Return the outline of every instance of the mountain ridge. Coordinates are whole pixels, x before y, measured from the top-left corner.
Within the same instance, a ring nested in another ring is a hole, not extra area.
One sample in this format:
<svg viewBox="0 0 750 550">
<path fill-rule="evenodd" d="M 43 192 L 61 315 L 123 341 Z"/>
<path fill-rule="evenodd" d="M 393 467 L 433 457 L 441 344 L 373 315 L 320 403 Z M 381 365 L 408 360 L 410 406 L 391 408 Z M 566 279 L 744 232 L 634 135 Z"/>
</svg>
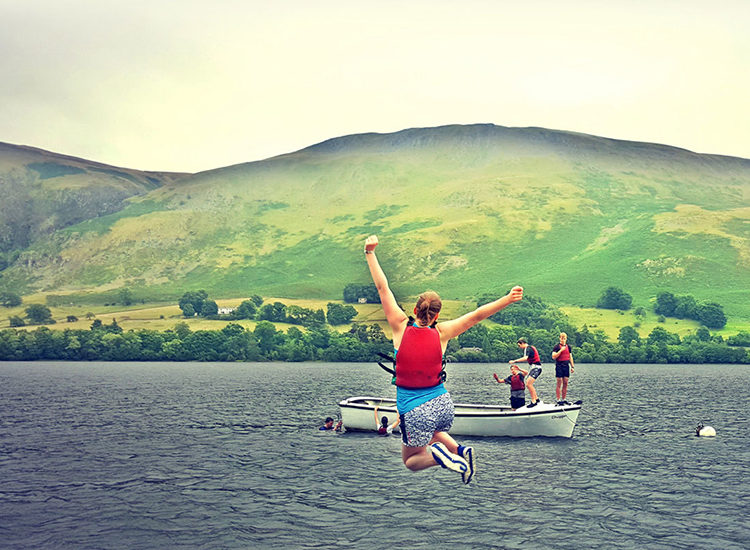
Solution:
<svg viewBox="0 0 750 550">
<path fill-rule="evenodd" d="M 698 153 L 684 148 L 657 143 L 619 139 L 561 130 L 557 130 L 534 126 L 526 127 L 508 127 L 487 123 L 479 123 L 468 125 L 453 124 L 435 127 L 412 128 L 390 133 L 371 133 L 354 134 L 332 138 L 296 151 L 297 153 L 344 149 L 354 141 L 385 139 L 385 141 L 408 142 L 408 136 L 433 133 L 439 136 L 445 136 L 444 130 L 458 129 L 463 131 L 475 140 L 479 137 L 490 138 L 503 138 L 517 142 L 520 135 L 528 143 L 560 146 L 561 149 L 579 146 L 604 145 L 604 150 L 616 148 L 620 157 L 623 150 L 631 150 L 639 155 L 645 150 L 673 154 L 681 154 L 686 157 L 706 160 L 711 159 L 726 161 L 736 161 L 745 166 L 750 167 L 750 159 L 739 157 L 723 155 Z M 477 130 L 483 130 L 482 135 L 478 135 Z M 339 142 L 342 146 L 338 147 Z"/>
<path fill-rule="evenodd" d="M 49 157 L 54 160 L 78 163 L 112 169 L 118 169 L 127 172 L 131 171 L 136 173 L 162 175 L 162 176 L 181 177 L 191 175 L 191 173 L 185 172 L 143 170 L 107 164 L 97 161 L 63 153 L 59 153 L 33 146 L 22 144 L 15 144 L 0 141 L 0 154 L 11 152 L 22 152 L 30 155 L 34 155 L 44 157 Z"/>
<path fill-rule="evenodd" d="M 4 198 L 0 206 L 0 253 L 22 249 L 37 240 L 76 223 L 121 210 L 129 198 L 144 194 L 168 182 L 174 182 L 187 175 L 173 172 L 150 172 L 112 166 L 68 155 L 60 154 L 25 145 L 16 145 L 0 142 L 0 192 Z"/>
<path fill-rule="evenodd" d="M 694 152 L 688 149 L 670 145 L 648 142 L 605 137 L 578 132 L 549 129 L 535 126 L 523 127 L 511 127 L 501 126 L 490 123 L 476 123 L 474 124 L 452 124 L 433 127 L 421 127 L 409 128 L 393 132 L 370 132 L 351 134 L 330 138 L 294 151 L 277 155 L 263 159 L 239 163 L 197 172 L 193 176 L 276 161 L 284 160 L 308 153 L 323 153 L 330 154 L 353 151 L 357 144 L 368 144 L 369 148 L 383 152 L 399 149 L 396 145 L 399 141 L 401 146 L 408 142 L 407 137 L 413 134 L 423 134 L 427 132 L 438 132 L 451 129 L 483 129 L 502 133 L 507 132 L 507 137 L 525 134 L 545 136 L 557 136 L 562 145 L 564 138 L 578 139 L 581 145 L 602 144 L 612 147 L 620 147 L 630 149 L 639 156 L 645 149 L 671 154 L 683 154 L 687 159 L 700 160 L 713 160 L 735 162 L 744 167 L 750 167 L 750 159 L 735 156 Z M 379 142 L 393 141 L 389 147 L 372 147 Z M 546 140 L 536 139 L 539 144 Z"/>
<path fill-rule="evenodd" d="M 380 257 L 398 295 L 411 295 L 429 285 L 450 298 L 463 299 L 496 292 L 517 281 L 534 293 L 563 304 L 591 305 L 606 286 L 621 286 L 643 306 L 661 289 L 733 302 L 727 307 L 750 318 L 750 313 L 739 302 L 749 297 L 748 261 L 741 251 L 750 245 L 750 160 L 720 155 L 707 155 L 665 145 L 627 141 L 535 127 L 515 128 L 481 124 L 408 129 L 387 134 L 371 133 L 333 138 L 284 155 L 161 180 L 152 188 L 126 198 L 121 209 L 52 231 L 51 238 L 30 243 L 3 273 L 0 285 L 25 291 L 64 292 L 82 296 L 106 295 L 117 288 L 132 287 L 149 296 L 176 296 L 189 289 L 206 288 L 215 297 L 246 296 L 255 293 L 278 296 L 339 298 L 344 284 L 369 280 L 359 253 L 365 235 L 381 234 Z"/>
</svg>

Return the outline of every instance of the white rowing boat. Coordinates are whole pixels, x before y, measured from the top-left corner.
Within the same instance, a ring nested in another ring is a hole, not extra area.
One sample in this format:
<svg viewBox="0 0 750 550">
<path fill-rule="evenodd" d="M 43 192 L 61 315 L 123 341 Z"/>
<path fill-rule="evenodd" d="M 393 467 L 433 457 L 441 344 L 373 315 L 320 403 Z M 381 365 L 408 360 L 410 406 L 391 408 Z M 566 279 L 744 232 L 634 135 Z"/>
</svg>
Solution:
<svg viewBox="0 0 750 550">
<path fill-rule="evenodd" d="M 541 402 L 532 408 L 526 406 L 513 411 L 509 406 L 455 403 L 455 420 L 449 433 L 456 435 L 499 437 L 531 437 L 538 436 L 571 438 L 582 406 L 580 403 L 561 406 Z M 366 396 L 359 396 L 342 400 L 339 404 L 344 427 L 348 430 L 358 430 L 373 431 L 377 429 L 374 412 L 378 407 L 378 417 L 387 416 L 390 425 L 398 418 L 395 399 Z"/>
</svg>

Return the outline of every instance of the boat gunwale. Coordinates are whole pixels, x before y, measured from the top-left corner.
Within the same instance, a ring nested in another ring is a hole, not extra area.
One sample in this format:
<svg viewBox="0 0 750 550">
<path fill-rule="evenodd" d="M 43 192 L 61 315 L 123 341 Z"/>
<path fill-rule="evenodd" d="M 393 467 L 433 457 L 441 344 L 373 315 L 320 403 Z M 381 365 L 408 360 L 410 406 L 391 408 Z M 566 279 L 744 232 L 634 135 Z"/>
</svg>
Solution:
<svg viewBox="0 0 750 550">
<path fill-rule="evenodd" d="M 513 416 L 511 417 L 527 416 L 548 415 L 560 412 L 579 411 L 583 405 L 569 405 L 557 407 L 550 409 L 535 411 L 525 411 L 511 410 L 509 407 L 497 405 L 467 404 L 465 403 L 457 403 L 453 405 L 456 408 L 455 417 L 467 418 L 487 418 Z M 365 400 L 378 401 L 382 403 L 387 402 L 391 404 L 385 406 L 377 405 L 378 410 L 392 412 L 397 412 L 395 399 L 387 398 L 375 398 L 368 396 L 361 396 L 359 397 L 347 398 L 338 403 L 339 407 L 345 407 L 357 409 L 374 410 L 376 406 L 364 403 L 356 402 Z M 462 406 L 476 409 L 480 409 L 484 408 L 493 410 L 481 411 L 461 411 L 457 409 Z"/>
</svg>

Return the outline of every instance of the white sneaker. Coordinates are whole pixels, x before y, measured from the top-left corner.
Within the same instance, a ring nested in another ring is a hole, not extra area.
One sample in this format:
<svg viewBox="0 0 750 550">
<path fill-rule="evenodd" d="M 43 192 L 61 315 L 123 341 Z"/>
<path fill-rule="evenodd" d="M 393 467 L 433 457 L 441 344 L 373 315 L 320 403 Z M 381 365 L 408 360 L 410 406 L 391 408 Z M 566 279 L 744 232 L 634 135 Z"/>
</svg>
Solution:
<svg viewBox="0 0 750 550">
<path fill-rule="evenodd" d="M 462 477 L 464 484 L 469 484 L 475 475 L 476 469 L 475 465 L 473 448 L 469 446 L 464 446 L 463 451 L 461 454 L 462 458 L 464 458 L 467 463 L 468 467 L 466 471 L 462 473 Z"/>
<path fill-rule="evenodd" d="M 432 454 L 435 460 L 441 467 L 463 474 L 470 468 L 466 460 L 462 457 L 455 454 L 451 453 L 443 443 L 437 442 L 430 446 Z"/>
</svg>

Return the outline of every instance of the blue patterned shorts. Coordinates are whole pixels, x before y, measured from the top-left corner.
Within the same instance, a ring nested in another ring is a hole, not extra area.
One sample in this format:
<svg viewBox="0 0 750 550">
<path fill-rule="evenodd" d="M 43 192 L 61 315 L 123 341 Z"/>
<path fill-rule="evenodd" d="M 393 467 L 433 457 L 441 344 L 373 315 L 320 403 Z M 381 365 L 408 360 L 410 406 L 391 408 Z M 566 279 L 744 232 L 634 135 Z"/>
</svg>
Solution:
<svg viewBox="0 0 750 550">
<path fill-rule="evenodd" d="M 400 416 L 401 416 L 401 428 L 403 444 L 409 447 L 422 447 L 429 444 L 436 431 L 447 431 L 451 428 L 454 417 L 454 406 L 449 393 L 444 393 Z"/>
</svg>

